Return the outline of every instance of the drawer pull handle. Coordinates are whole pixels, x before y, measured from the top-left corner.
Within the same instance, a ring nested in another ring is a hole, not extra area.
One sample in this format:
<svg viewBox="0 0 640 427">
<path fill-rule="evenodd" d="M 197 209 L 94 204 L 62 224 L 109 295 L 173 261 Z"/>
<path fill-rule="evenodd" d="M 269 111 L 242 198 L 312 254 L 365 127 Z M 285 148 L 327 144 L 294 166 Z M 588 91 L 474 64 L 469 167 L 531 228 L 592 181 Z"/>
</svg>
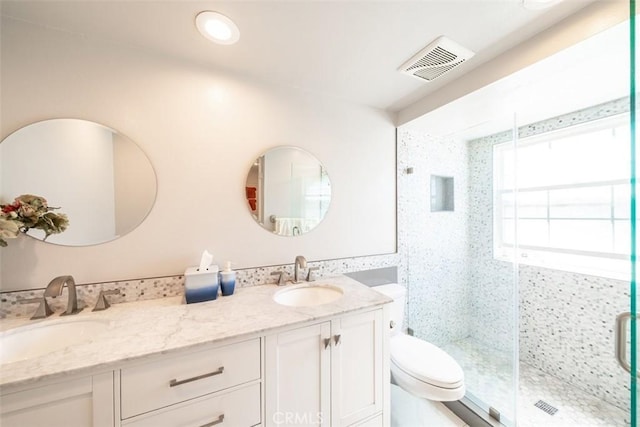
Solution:
<svg viewBox="0 0 640 427">
<path fill-rule="evenodd" d="M 223 423 L 224 419 L 224 414 L 221 414 L 218 418 L 218 419 L 211 422 L 203 425 L 199 427 L 210 427 L 219 424 Z"/>
<path fill-rule="evenodd" d="M 324 338 L 324 349 L 326 349 L 330 346 L 331 342 L 331 339 L 329 338 Z"/>
<path fill-rule="evenodd" d="M 216 371 L 190 378 L 182 380 L 180 380 L 172 379 L 169 384 L 170 387 L 173 387 L 187 383 L 199 380 L 213 376 L 222 374 L 224 370 L 224 366 L 220 366 Z"/>
<path fill-rule="evenodd" d="M 339 334 L 335 335 L 334 336 L 335 345 L 338 346 L 340 343 L 341 335 Z"/>
</svg>

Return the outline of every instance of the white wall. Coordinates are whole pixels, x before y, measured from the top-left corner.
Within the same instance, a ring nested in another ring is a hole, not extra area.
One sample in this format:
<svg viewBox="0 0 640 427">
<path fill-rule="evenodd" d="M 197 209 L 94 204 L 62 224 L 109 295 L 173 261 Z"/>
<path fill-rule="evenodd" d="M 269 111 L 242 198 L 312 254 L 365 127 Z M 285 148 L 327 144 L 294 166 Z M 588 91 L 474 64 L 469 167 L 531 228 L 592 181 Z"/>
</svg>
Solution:
<svg viewBox="0 0 640 427">
<path fill-rule="evenodd" d="M 1 31 L 1 137 L 29 123 L 51 117 L 74 117 L 97 121 L 121 132 L 138 143 L 154 165 L 159 183 L 155 207 L 145 221 L 133 232 L 113 242 L 90 247 L 70 248 L 50 245 L 24 238 L 2 249 L 2 290 L 41 288 L 55 275 L 72 274 L 79 283 L 180 274 L 186 267 L 196 264 L 203 249 L 209 249 L 218 261 L 233 260 L 237 268 L 289 263 L 300 253 L 313 260 L 395 252 L 395 127 L 384 112 L 293 90 L 266 85 L 129 48 L 3 19 Z M 244 189 L 247 172 L 255 159 L 268 148 L 280 145 L 297 145 L 315 154 L 328 169 L 333 186 L 332 203 L 325 220 L 315 230 L 299 238 L 284 238 L 266 232 L 255 223 L 247 209 Z"/>
</svg>

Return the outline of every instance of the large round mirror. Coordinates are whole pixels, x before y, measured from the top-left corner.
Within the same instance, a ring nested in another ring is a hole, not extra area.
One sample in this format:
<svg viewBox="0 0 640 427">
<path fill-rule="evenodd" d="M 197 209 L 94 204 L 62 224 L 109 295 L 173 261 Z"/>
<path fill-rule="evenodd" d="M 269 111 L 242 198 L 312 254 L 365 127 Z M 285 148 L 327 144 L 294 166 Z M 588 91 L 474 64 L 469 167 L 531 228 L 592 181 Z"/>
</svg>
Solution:
<svg viewBox="0 0 640 427">
<path fill-rule="evenodd" d="M 156 176 L 148 158 L 135 143 L 115 130 L 90 121 L 74 119 L 54 119 L 34 123 L 22 128 L 11 134 L 0 143 L 0 204 L 11 204 L 16 197 L 25 194 L 37 195 L 47 200 L 49 207 L 56 207 L 55 212 L 64 213 L 68 218 L 69 225 L 62 233 L 49 235 L 45 242 L 71 246 L 86 246 L 110 241 L 124 235 L 138 226 L 152 209 L 156 195 Z M 36 228 L 30 228 L 27 234 L 42 241 L 46 233 Z"/>
<path fill-rule="evenodd" d="M 303 234 L 313 229 L 322 221 L 329 207 L 331 196 L 331 187 L 329 177 L 323 165 L 311 154 L 297 147 L 277 147 L 268 151 L 255 160 L 247 176 L 245 194 L 249 210 L 254 219 L 266 230 L 282 236 L 294 236 Z"/>
</svg>

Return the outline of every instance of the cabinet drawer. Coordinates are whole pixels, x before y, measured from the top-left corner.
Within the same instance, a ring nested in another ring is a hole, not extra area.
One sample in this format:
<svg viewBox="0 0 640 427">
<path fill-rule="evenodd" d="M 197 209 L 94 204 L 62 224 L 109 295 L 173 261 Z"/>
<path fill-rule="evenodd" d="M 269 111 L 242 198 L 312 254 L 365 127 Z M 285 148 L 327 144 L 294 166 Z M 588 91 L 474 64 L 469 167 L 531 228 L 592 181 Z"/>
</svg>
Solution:
<svg viewBox="0 0 640 427">
<path fill-rule="evenodd" d="M 143 413 L 251 381 L 260 378 L 260 338 L 176 357 L 169 357 L 156 361 L 121 370 L 121 412 L 124 419 Z"/>
<path fill-rule="evenodd" d="M 248 427 L 260 424 L 261 420 L 260 393 L 260 384 L 256 383 L 252 385 L 213 397 L 198 399 L 175 408 L 166 408 L 122 423 L 123 427 L 156 427 L 160 426 L 173 427 L 187 426 L 192 427 L 200 426 L 239 427 Z"/>
</svg>

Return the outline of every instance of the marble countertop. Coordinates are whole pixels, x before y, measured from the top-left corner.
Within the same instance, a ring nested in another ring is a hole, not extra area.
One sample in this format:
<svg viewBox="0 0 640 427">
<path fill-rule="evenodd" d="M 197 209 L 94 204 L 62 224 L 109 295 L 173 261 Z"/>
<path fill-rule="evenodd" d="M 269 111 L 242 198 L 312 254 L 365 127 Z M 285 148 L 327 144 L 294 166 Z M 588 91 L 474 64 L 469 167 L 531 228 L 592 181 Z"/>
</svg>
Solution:
<svg viewBox="0 0 640 427">
<path fill-rule="evenodd" d="M 391 299 L 346 276 L 319 279 L 311 284 L 329 284 L 338 286 L 343 289 L 344 295 L 336 301 L 322 305 L 303 307 L 291 307 L 278 304 L 273 299 L 273 295 L 285 287 L 273 285 L 254 286 L 236 289 L 234 295 L 196 304 L 184 304 L 182 296 L 113 305 L 103 312 L 93 312 L 86 307 L 80 314 L 69 317 L 59 317 L 57 313 L 44 320 L 8 319 L 0 321 L 0 330 L 11 334 L 13 329 L 20 326 L 79 320 L 92 320 L 108 322 L 108 330 L 82 342 L 41 356 L 0 365 L 0 387 L 6 388 L 20 386 L 39 381 L 60 378 L 73 374 L 89 374 L 101 370 L 118 369 L 126 362 L 143 360 L 152 356 L 193 348 L 221 340 L 258 334 L 272 329 L 309 321 L 323 319 L 361 309 L 390 303 Z"/>
</svg>

